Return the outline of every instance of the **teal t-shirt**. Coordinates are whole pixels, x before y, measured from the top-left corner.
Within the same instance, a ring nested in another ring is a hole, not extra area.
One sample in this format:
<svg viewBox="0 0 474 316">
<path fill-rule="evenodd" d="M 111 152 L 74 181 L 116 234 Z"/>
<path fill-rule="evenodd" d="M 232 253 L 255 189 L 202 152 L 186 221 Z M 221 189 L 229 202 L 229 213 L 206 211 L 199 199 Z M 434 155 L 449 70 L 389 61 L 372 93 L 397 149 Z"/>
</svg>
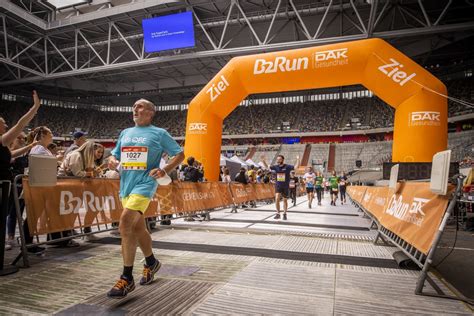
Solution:
<svg viewBox="0 0 474 316">
<path fill-rule="evenodd" d="M 166 130 L 150 125 L 148 126 L 138 126 L 126 129 L 120 134 L 116 147 L 112 150 L 111 154 L 121 161 L 120 192 L 120 197 L 123 198 L 133 194 L 139 194 L 151 198 L 154 196 L 158 185 L 155 179 L 149 175 L 151 170 L 159 167 L 162 154 L 165 152 L 170 156 L 174 156 L 182 152 L 182 149 Z"/>
</svg>

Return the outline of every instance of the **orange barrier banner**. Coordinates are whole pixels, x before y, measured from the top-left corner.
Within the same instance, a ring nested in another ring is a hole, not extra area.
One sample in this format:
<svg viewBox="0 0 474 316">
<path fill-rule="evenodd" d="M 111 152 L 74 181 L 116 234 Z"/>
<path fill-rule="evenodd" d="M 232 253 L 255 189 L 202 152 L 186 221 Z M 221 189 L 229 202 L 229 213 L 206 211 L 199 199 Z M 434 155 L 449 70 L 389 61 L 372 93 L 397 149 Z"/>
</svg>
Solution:
<svg viewBox="0 0 474 316">
<path fill-rule="evenodd" d="M 257 200 L 261 200 L 272 199 L 275 197 L 275 188 L 273 184 L 267 183 L 269 184 L 252 184 L 256 193 L 256 196 Z"/>
<path fill-rule="evenodd" d="M 375 218 L 380 219 L 383 214 L 385 205 L 386 205 L 388 197 L 389 192 L 389 188 L 387 187 L 373 187 L 373 192 L 371 192 L 371 195 L 368 204 L 366 208 Z M 364 199 L 367 194 L 367 190 L 364 196 Z"/>
<path fill-rule="evenodd" d="M 250 201 L 257 200 L 257 196 L 256 191 L 254 186 L 250 184 L 245 185 L 243 184 L 238 183 L 230 185 L 230 189 L 233 197 L 234 203 L 238 204 L 243 203 Z"/>
<path fill-rule="evenodd" d="M 30 187 L 26 176 L 23 180 L 24 195 L 27 211 L 27 216 L 29 228 L 32 235 L 37 235 L 68 230 L 97 225 L 108 224 L 119 221 L 122 211 L 122 205 L 118 194 L 120 184 L 119 180 L 103 179 L 58 179 L 56 187 Z M 146 217 L 154 217 L 162 215 L 200 211 L 229 206 L 234 203 L 243 203 L 254 200 L 270 199 L 274 197 L 274 186 L 270 184 L 253 184 L 245 186 L 241 184 L 226 184 L 218 182 L 193 183 L 189 182 L 178 182 L 171 185 L 159 187 L 154 196 L 145 214 Z"/>
<path fill-rule="evenodd" d="M 353 188 L 348 192 L 352 192 L 350 193 L 351 199 L 360 204 L 361 204 L 362 201 L 367 187 L 363 186 L 353 186 L 355 187 L 350 186 L 349 188 Z"/>
<path fill-rule="evenodd" d="M 404 182 L 401 186 L 397 193 L 387 187 L 355 187 L 348 191 L 352 199 L 357 201 L 364 191 L 360 204 L 379 221 L 380 224 L 397 235 L 423 253 L 427 254 L 432 245 L 436 233 L 446 210 L 449 199 L 449 194 L 444 196 L 439 196 L 431 192 L 429 187 L 429 183 L 415 182 Z"/>
<path fill-rule="evenodd" d="M 365 190 L 365 192 L 360 202 L 360 203 L 367 211 L 370 202 L 374 195 L 375 191 L 375 187 L 366 187 Z"/>
<path fill-rule="evenodd" d="M 182 212 L 192 212 L 202 210 L 207 210 L 219 207 L 228 206 L 232 204 L 232 197 L 230 194 L 227 184 L 214 182 L 201 183 L 183 182 L 179 182 L 169 186 L 172 190 L 172 195 L 174 199 L 174 208 L 173 213 Z M 156 214 L 172 214 L 168 212 L 165 213 L 161 212 Z M 157 190 L 157 196 L 159 193 L 162 188 Z"/>
<path fill-rule="evenodd" d="M 399 236 L 417 249 L 426 254 L 428 253 L 445 212 L 449 201 L 449 195 L 443 196 L 436 195 L 430 191 L 429 183 L 412 182 L 402 183 L 401 189 L 395 194 L 389 194 L 381 217 L 379 220 L 382 225 Z"/>
<path fill-rule="evenodd" d="M 24 177 L 23 182 L 24 198 L 27 211 L 27 217 L 30 233 L 36 235 L 62 231 L 99 224 L 111 223 L 119 220 L 122 209 L 121 203 L 118 195 L 119 189 L 119 181 L 115 180 L 95 179 L 91 180 L 83 179 L 58 179 L 56 187 L 30 187 L 28 183 L 28 179 Z"/>
</svg>

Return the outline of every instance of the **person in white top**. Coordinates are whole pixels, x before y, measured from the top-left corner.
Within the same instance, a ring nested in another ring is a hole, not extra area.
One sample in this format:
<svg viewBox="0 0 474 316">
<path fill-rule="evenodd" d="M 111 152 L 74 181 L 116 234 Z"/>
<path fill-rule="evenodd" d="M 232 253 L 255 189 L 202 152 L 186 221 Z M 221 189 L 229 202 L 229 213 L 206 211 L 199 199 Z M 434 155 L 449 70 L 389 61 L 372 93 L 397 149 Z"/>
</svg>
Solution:
<svg viewBox="0 0 474 316">
<path fill-rule="evenodd" d="M 40 126 L 31 131 L 28 136 L 28 143 L 32 143 L 37 142 L 37 143 L 31 150 L 29 154 L 32 155 L 39 155 L 54 156 L 52 152 L 47 148 L 49 144 L 51 144 L 53 139 L 53 135 L 51 131 L 48 127 L 44 126 Z"/>
<path fill-rule="evenodd" d="M 49 144 L 51 144 L 53 139 L 53 135 L 50 129 L 45 126 L 40 126 L 31 131 L 28 136 L 28 143 L 37 142 L 39 143 L 31 149 L 29 155 L 39 155 L 50 156 L 54 157 L 53 153 L 47 149 Z M 62 247 L 76 247 L 80 245 L 80 244 L 71 239 L 54 243 Z M 62 237 L 60 232 L 50 234 L 51 239 L 58 239 Z M 73 233 L 70 231 L 65 231 L 62 235 L 67 236 L 71 235 Z"/>
<path fill-rule="evenodd" d="M 232 182 L 229 169 L 227 168 L 223 168 L 223 171 L 222 182 L 226 183 L 230 183 Z"/>
<path fill-rule="evenodd" d="M 315 180 L 316 176 L 313 171 L 313 169 L 311 166 L 307 167 L 307 171 L 304 175 L 303 178 L 305 183 L 306 189 L 308 196 L 308 206 L 311 210 L 312 204 L 312 202 L 314 198 L 314 194 Z"/>
</svg>

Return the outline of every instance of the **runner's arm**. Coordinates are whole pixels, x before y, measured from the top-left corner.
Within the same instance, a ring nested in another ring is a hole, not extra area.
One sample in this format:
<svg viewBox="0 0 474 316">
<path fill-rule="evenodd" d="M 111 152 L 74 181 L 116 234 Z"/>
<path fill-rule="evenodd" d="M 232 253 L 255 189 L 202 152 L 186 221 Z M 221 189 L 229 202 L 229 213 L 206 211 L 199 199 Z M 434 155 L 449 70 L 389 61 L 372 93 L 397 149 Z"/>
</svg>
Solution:
<svg viewBox="0 0 474 316">
<path fill-rule="evenodd" d="M 179 153 L 173 157 L 163 169 L 166 173 L 170 173 L 173 170 L 179 165 L 181 164 L 184 159 L 184 152 L 181 152 Z"/>
</svg>

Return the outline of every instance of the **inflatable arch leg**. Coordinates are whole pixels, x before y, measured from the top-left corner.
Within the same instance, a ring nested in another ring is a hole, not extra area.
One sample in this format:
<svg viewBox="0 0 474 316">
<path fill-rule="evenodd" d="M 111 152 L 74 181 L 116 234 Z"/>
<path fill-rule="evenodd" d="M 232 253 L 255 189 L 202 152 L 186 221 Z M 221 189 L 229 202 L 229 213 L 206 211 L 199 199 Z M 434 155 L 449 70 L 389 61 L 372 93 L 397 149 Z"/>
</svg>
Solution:
<svg viewBox="0 0 474 316">
<path fill-rule="evenodd" d="M 434 153 L 447 149 L 447 99 L 441 95 L 447 94 L 444 84 L 412 60 L 381 39 L 367 39 L 357 41 L 293 50 L 246 56 L 233 58 L 198 94 L 190 103 L 186 122 L 185 157 L 193 156 L 198 160 L 203 162 L 206 178 L 212 182 L 218 179 L 223 120 L 250 94 L 303 90 L 358 84 L 362 84 L 395 109 L 395 118 L 392 162 L 430 162 Z"/>
</svg>

